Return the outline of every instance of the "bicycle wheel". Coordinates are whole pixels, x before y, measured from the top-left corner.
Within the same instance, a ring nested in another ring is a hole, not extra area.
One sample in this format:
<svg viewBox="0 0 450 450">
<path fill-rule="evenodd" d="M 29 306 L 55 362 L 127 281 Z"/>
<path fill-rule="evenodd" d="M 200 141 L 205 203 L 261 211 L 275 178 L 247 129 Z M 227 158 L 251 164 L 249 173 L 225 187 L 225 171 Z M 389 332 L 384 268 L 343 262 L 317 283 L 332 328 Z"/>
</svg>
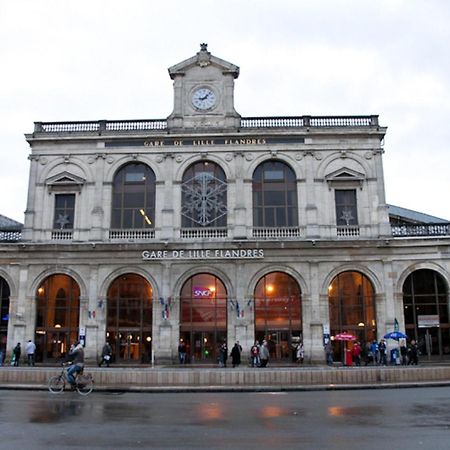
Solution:
<svg viewBox="0 0 450 450">
<path fill-rule="evenodd" d="M 77 377 L 77 381 L 76 388 L 79 394 L 84 396 L 90 394 L 92 391 L 94 386 L 94 382 L 91 375 L 80 375 Z"/>
<path fill-rule="evenodd" d="M 60 393 L 64 390 L 65 384 L 65 380 L 64 382 L 63 376 L 59 375 L 60 376 L 55 376 L 51 377 L 48 383 L 48 388 L 50 392 L 55 394 Z"/>
</svg>

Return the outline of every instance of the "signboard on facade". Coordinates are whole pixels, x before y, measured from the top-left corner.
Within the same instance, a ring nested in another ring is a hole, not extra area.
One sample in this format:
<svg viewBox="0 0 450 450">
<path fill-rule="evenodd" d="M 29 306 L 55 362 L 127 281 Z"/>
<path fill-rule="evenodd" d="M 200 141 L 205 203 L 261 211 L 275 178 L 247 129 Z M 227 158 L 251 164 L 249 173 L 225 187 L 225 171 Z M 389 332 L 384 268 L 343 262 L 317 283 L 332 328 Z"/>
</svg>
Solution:
<svg viewBox="0 0 450 450">
<path fill-rule="evenodd" d="M 439 315 L 419 315 L 417 316 L 418 326 L 420 328 L 424 328 L 439 327 L 440 325 L 439 319 Z"/>
<path fill-rule="evenodd" d="M 264 258 L 264 249 L 236 249 L 232 250 L 220 249 L 201 249 L 199 250 L 146 250 L 142 252 L 142 258 L 144 261 L 151 260 L 190 260 L 194 259 L 198 260 L 205 259 L 260 259 Z"/>
</svg>

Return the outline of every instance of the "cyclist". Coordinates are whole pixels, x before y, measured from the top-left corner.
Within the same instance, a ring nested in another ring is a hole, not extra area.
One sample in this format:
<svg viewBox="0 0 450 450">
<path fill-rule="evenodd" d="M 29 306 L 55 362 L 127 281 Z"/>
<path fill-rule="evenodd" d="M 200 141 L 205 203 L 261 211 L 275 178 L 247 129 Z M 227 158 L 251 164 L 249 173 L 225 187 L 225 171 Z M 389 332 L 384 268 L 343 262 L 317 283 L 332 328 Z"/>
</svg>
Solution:
<svg viewBox="0 0 450 450">
<path fill-rule="evenodd" d="M 83 371 L 84 365 L 84 350 L 82 345 L 80 342 L 76 342 L 71 350 L 68 355 L 66 359 L 67 362 L 71 362 L 71 364 L 67 371 L 67 378 L 71 386 L 74 390 L 76 385 L 75 376 L 79 373 Z"/>
</svg>

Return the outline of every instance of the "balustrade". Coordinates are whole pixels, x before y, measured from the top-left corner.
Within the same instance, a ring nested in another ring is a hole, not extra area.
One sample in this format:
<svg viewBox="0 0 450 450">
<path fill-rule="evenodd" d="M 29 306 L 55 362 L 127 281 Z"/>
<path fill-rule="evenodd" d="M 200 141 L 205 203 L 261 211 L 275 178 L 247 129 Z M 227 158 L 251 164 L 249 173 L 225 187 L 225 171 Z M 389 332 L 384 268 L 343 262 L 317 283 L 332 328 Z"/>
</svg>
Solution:
<svg viewBox="0 0 450 450">
<path fill-rule="evenodd" d="M 288 239 L 292 239 L 297 238 L 304 237 L 304 230 L 299 227 L 279 227 L 275 228 L 271 227 L 256 227 L 252 229 L 252 237 L 259 239 L 281 239 L 279 238 Z"/>
<path fill-rule="evenodd" d="M 73 231 L 71 230 L 52 230 L 51 235 L 51 240 L 72 240 L 73 238 Z"/>
<path fill-rule="evenodd" d="M 281 116 L 279 117 L 243 117 L 240 121 L 240 127 L 244 129 L 290 128 L 311 127 L 363 127 L 378 126 L 378 116 L 295 116 Z M 35 122 L 35 133 L 55 134 L 62 133 L 121 132 L 152 131 L 167 130 L 167 119 L 149 119 L 147 120 L 92 121 L 78 122 Z"/>
<path fill-rule="evenodd" d="M 109 239 L 114 240 L 150 240 L 155 238 L 155 233 L 154 229 L 111 229 L 109 232 Z"/>
<path fill-rule="evenodd" d="M 228 237 L 228 230 L 225 228 L 185 228 L 180 230 L 180 238 L 183 239 L 223 239 Z"/>
<path fill-rule="evenodd" d="M 360 235 L 360 230 L 359 226 L 338 226 L 336 229 L 336 233 L 337 237 L 353 238 L 361 236 Z"/>
</svg>

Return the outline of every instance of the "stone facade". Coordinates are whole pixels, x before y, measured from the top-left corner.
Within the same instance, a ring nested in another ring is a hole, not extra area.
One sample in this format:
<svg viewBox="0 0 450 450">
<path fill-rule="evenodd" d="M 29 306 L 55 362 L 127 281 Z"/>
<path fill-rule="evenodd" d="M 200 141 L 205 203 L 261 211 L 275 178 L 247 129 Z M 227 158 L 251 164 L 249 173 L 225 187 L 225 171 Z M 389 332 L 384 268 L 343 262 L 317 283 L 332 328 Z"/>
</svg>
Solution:
<svg viewBox="0 0 450 450">
<path fill-rule="evenodd" d="M 404 330 L 402 286 L 409 274 L 418 269 L 428 269 L 438 272 L 448 286 L 450 281 L 449 236 L 405 238 L 393 236 L 385 198 L 382 158 L 386 128 L 379 125 L 378 116 L 270 118 L 241 118 L 234 108 L 234 81 L 238 76 L 240 68 L 211 55 L 204 46 L 195 56 L 170 68 L 169 73 L 174 82 L 174 111 L 166 120 L 63 123 L 36 123 L 34 132 L 25 136 L 31 148 L 29 190 L 22 240 L 18 243 L 1 245 L 0 275 L 10 287 L 10 310 L 8 330 L 8 349 L 35 336 L 37 289 L 46 278 L 55 274 L 67 274 L 78 284 L 80 292 L 79 328 L 85 330 L 87 357 L 96 359 L 104 342 L 107 325 L 108 289 L 116 277 L 131 273 L 140 275 L 151 285 L 153 294 L 152 337 L 153 356 L 159 363 L 176 361 L 180 330 L 180 291 L 189 278 L 198 273 L 212 274 L 221 280 L 227 291 L 227 338 L 229 346 L 238 339 L 246 353 L 255 339 L 254 294 L 258 282 L 264 275 L 275 272 L 286 273 L 298 283 L 301 291 L 302 336 L 307 360 L 323 361 L 323 331 L 330 325 L 329 286 L 339 273 L 352 270 L 362 274 L 371 282 L 375 293 L 376 331 L 378 339 L 393 328 L 395 319 Z M 226 227 L 203 226 L 185 227 L 182 220 L 183 176 L 192 164 L 204 160 L 220 167 L 225 174 L 227 190 Z M 253 210 L 253 180 L 256 169 L 266 161 L 279 161 L 291 168 L 295 175 L 298 220 L 291 226 L 255 226 Z M 119 170 L 128 163 L 141 163 L 151 168 L 155 176 L 155 211 L 149 228 L 112 228 L 114 178 Z M 350 190 L 356 194 L 357 224 L 338 225 L 335 190 Z M 65 193 L 75 194 L 74 226 L 55 228 L 55 196 Z M 212 104 L 201 105 L 210 96 Z M 195 94 L 200 108 L 193 104 Z"/>
</svg>

